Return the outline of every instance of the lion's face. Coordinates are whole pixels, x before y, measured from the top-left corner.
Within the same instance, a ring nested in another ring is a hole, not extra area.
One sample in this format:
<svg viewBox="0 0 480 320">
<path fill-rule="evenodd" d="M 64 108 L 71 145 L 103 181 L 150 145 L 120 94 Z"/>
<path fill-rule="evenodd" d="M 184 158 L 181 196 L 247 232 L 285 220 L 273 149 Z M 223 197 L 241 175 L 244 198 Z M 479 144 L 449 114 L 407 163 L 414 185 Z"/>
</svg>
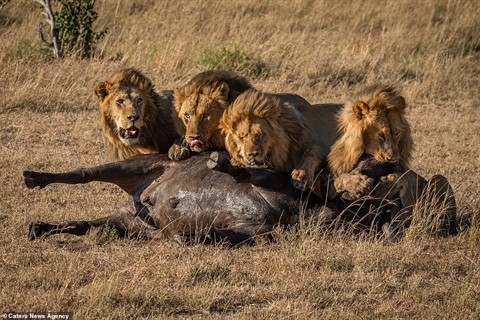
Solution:
<svg viewBox="0 0 480 320">
<path fill-rule="evenodd" d="M 332 147 L 328 157 L 330 169 L 336 175 L 349 172 L 353 169 L 364 154 L 372 155 L 377 161 L 394 163 L 401 170 L 408 170 L 413 148 L 413 141 L 409 124 L 405 116 L 406 104 L 405 100 L 394 87 L 385 85 L 375 85 L 365 89 L 354 101 L 352 105 L 347 104 L 340 113 L 338 121 L 340 135 Z"/>
<path fill-rule="evenodd" d="M 128 86 L 129 87 L 121 86 L 110 93 L 103 102 L 101 106 L 102 110 L 109 116 L 112 126 L 113 124 L 120 140 L 127 146 L 137 143 L 143 126 L 144 126 L 144 114 L 146 102 L 148 98 L 142 91 L 137 88 Z"/>
<path fill-rule="evenodd" d="M 264 119 L 255 117 L 251 119 L 247 118 L 242 120 L 233 127 L 229 128 L 227 131 L 225 143 L 227 151 L 229 152 L 234 162 L 243 166 L 256 167 L 267 167 L 271 166 L 269 156 L 274 147 L 273 140 L 270 138 L 274 136 L 272 130 L 273 130 L 269 123 Z"/>
<path fill-rule="evenodd" d="M 225 93 L 213 92 L 206 93 L 198 92 L 190 94 L 186 96 L 182 96 L 176 92 L 176 98 L 175 105 L 179 117 L 183 123 L 185 128 L 185 141 L 191 151 L 200 152 L 213 148 L 220 147 L 215 145 L 215 141 L 219 141 L 221 132 L 219 128 L 219 122 L 227 104 L 224 98 Z M 223 141 L 223 137 L 220 139 Z"/>
<path fill-rule="evenodd" d="M 147 116 L 147 107 L 153 105 L 150 95 L 153 89 L 153 86 L 148 78 L 147 78 L 137 70 L 131 68 L 122 70 L 114 74 L 107 80 L 98 84 L 95 88 L 95 92 L 99 100 L 100 106 L 100 114 L 101 126 L 104 132 L 104 136 L 112 143 L 116 145 L 117 138 L 125 146 L 129 147 L 137 144 L 146 125 L 145 121 Z"/>
<path fill-rule="evenodd" d="M 374 156 L 375 159 L 381 162 L 396 162 L 400 159 L 398 143 L 399 145 L 399 139 L 400 134 L 393 132 L 387 115 L 385 111 L 378 114 L 374 122 L 370 124 L 366 130 L 365 130 L 363 139 L 365 144 L 365 153 Z"/>
</svg>

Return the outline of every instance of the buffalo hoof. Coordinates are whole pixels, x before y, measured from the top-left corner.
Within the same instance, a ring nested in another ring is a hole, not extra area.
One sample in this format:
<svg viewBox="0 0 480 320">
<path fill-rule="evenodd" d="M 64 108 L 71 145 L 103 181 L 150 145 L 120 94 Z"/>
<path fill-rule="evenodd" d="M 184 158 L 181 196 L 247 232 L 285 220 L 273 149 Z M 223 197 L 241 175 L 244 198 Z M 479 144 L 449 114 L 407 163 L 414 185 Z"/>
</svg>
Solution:
<svg viewBox="0 0 480 320">
<path fill-rule="evenodd" d="M 228 158 L 224 153 L 220 153 L 220 152 L 215 151 L 211 153 L 210 158 L 207 162 L 207 164 L 208 168 L 212 170 L 223 171 L 230 166 L 231 166 L 230 162 Z"/>
<path fill-rule="evenodd" d="M 43 188 L 47 185 L 46 180 L 42 173 L 37 172 L 33 171 L 24 171 L 23 174 L 24 178 L 24 182 L 27 187 L 31 189 L 36 187 Z"/>
<path fill-rule="evenodd" d="M 53 226 L 50 224 L 42 222 L 33 222 L 28 225 L 28 239 L 32 241 L 33 240 L 40 238 L 50 231 L 51 230 Z"/>
</svg>

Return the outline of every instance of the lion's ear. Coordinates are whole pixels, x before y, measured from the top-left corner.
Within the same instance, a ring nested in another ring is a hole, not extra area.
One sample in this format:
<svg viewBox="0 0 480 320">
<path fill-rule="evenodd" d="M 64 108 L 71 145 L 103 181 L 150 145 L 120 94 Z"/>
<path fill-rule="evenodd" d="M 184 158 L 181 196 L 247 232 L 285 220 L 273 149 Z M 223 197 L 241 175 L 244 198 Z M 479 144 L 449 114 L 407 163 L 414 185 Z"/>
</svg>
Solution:
<svg viewBox="0 0 480 320">
<path fill-rule="evenodd" d="M 397 105 L 396 107 L 400 110 L 405 110 L 406 108 L 406 102 L 403 96 L 398 96 L 398 100 Z"/>
<path fill-rule="evenodd" d="M 181 88 L 176 88 L 173 93 L 174 99 L 174 106 L 177 112 L 179 113 L 181 109 L 181 107 L 186 98 L 186 96 L 185 91 Z"/>
<path fill-rule="evenodd" d="M 356 100 L 358 101 L 355 101 L 352 107 L 353 111 L 357 118 L 358 119 L 360 120 L 364 118 L 368 115 L 370 111 L 370 107 L 364 102 L 360 100 Z"/>
<path fill-rule="evenodd" d="M 228 84 L 224 82 L 221 82 L 217 84 L 213 91 L 213 95 L 219 98 L 221 98 L 225 100 L 228 100 L 229 92 L 230 90 Z"/>
<path fill-rule="evenodd" d="M 95 93 L 97 96 L 100 102 L 103 102 L 106 97 L 109 93 L 107 89 L 107 83 L 105 82 L 100 82 L 94 89 Z"/>
<path fill-rule="evenodd" d="M 143 93 L 148 95 L 151 91 L 153 87 L 153 86 L 150 80 L 143 76 L 139 78 L 139 81 L 138 86 Z"/>
</svg>

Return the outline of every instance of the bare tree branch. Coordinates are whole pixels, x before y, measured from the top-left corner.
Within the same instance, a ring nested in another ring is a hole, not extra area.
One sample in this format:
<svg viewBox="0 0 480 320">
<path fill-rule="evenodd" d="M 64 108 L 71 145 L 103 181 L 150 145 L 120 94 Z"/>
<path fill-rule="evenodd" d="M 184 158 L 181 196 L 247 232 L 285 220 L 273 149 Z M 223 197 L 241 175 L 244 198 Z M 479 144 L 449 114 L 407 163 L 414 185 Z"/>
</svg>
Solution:
<svg viewBox="0 0 480 320">
<path fill-rule="evenodd" d="M 52 49 L 55 57 L 59 59 L 62 55 L 59 44 L 58 33 L 55 23 L 55 19 L 51 7 L 50 0 L 33 0 L 42 5 L 44 9 L 42 13 L 45 17 L 45 19 L 50 26 L 52 39 L 51 44 L 49 45 Z M 49 43 L 45 39 L 43 32 L 43 24 L 40 24 L 38 30 L 39 37 L 42 42 Z"/>
<path fill-rule="evenodd" d="M 4 7 L 11 1 L 9 0 L 0 0 L 0 10 L 4 8 L 2 7 Z"/>
</svg>

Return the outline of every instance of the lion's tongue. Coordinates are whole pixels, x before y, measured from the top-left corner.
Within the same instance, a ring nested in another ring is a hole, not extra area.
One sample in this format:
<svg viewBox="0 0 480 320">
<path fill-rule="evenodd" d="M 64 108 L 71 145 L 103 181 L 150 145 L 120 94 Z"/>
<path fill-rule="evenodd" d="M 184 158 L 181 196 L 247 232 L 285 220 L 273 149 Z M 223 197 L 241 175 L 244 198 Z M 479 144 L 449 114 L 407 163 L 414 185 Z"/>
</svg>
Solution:
<svg viewBox="0 0 480 320">
<path fill-rule="evenodd" d="M 201 140 L 195 139 L 197 140 L 192 140 L 189 144 L 190 148 L 193 148 L 194 147 L 203 145 L 203 142 Z"/>
<path fill-rule="evenodd" d="M 126 136 L 135 136 L 137 132 L 137 129 L 135 128 L 129 128 L 125 130 Z"/>
</svg>

